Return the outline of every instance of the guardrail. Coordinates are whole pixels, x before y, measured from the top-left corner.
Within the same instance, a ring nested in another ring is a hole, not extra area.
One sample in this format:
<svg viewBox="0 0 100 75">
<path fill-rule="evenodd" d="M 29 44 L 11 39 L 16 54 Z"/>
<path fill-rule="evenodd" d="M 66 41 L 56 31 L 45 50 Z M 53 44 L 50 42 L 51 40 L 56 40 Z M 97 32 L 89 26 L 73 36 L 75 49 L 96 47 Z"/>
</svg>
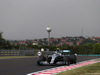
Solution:
<svg viewBox="0 0 100 75">
<path fill-rule="evenodd" d="M 0 50 L 0 56 L 36 56 L 37 51 L 40 51 L 38 50 Z"/>
<path fill-rule="evenodd" d="M 0 56 L 38 56 L 38 52 L 41 50 L 0 50 Z M 42 54 L 47 55 L 51 54 L 55 51 L 43 51 Z"/>
<path fill-rule="evenodd" d="M 38 51 L 41 51 L 39 50 L 0 50 L 0 56 L 37 56 Z M 76 56 L 100 56 L 100 54 L 79 54 Z M 53 54 L 55 52 L 53 51 L 45 51 L 43 52 L 42 53 L 42 54 L 47 55 Z"/>
<path fill-rule="evenodd" d="M 80 55 L 80 54 L 76 56 L 100 56 L 100 54 L 88 54 Z"/>
</svg>

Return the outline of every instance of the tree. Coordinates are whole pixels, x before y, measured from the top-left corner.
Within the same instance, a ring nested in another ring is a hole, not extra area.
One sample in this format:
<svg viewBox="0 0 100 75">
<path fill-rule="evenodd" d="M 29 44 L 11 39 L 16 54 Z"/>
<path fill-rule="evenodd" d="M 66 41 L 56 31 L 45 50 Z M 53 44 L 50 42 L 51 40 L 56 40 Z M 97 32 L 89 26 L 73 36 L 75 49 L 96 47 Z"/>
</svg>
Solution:
<svg viewBox="0 0 100 75">
<path fill-rule="evenodd" d="M 4 45 L 5 41 L 2 36 L 2 33 L 4 32 L 0 32 L 0 49 L 2 49 Z"/>
<path fill-rule="evenodd" d="M 83 39 L 85 40 L 81 42 L 80 45 L 83 45 L 87 43 L 93 43 L 91 44 L 97 43 L 97 42 L 88 38 L 89 39 Z"/>
<path fill-rule="evenodd" d="M 89 43 L 88 43 L 84 45 L 85 51 L 87 54 L 91 54 L 93 50 L 93 44 Z"/>
<path fill-rule="evenodd" d="M 100 44 L 99 43 L 95 43 L 93 46 L 93 53 L 96 54 L 100 54 Z"/>
<path fill-rule="evenodd" d="M 10 43 L 8 42 L 10 41 L 6 41 L 2 36 L 3 32 L 0 32 L 0 49 L 10 49 L 11 47 Z"/>
</svg>

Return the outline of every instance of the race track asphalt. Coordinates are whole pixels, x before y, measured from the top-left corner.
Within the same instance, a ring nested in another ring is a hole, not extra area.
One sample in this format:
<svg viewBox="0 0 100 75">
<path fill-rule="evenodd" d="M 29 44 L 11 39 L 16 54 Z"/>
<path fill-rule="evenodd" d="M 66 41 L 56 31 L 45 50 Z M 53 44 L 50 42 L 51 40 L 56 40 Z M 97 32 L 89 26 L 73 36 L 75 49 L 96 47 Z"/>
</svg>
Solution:
<svg viewBox="0 0 100 75">
<path fill-rule="evenodd" d="M 19 58 L 5 59 L 0 59 L 0 75 L 26 75 L 26 74 L 38 71 L 47 69 L 56 67 L 58 66 L 40 66 L 36 65 L 36 61 L 38 60 L 38 57 L 31 57 L 27 58 Z M 77 58 L 77 62 L 85 61 L 88 60 L 98 58 L 100 58 L 99 56 L 78 56 Z"/>
</svg>

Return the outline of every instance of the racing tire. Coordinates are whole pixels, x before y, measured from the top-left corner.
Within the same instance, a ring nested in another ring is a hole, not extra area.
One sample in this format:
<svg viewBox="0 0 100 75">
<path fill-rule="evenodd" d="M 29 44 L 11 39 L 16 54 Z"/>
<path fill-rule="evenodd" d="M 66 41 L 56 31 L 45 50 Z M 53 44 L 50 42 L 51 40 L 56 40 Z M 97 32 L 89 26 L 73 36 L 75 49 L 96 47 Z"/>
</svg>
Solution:
<svg viewBox="0 0 100 75">
<path fill-rule="evenodd" d="M 41 66 L 43 64 L 39 63 L 42 62 L 38 60 L 37 63 L 37 65 Z"/>
<path fill-rule="evenodd" d="M 63 57 L 61 56 L 57 56 L 55 59 L 53 64 L 55 64 L 60 61 L 63 61 Z"/>
<path fill-rule="evenodd" d="M 39 61 L 46 61 L 46 57 L 44 55 L 40 55 L 42 56 L 39 56 Z"/>
<path fill-rule="evenodd" d="M 64 56 L 63 59 L 65 63 L 65 65 L 69 65 L 68 66 L 70 65 L 70 61 L 69 56 Z"/>
<path fill-rule="evenodd" d="M 37 66 L 38 65 L 42 66 L 41 62 L 44 61 L 46 61 L 46 56 L 45 58 L 42 54 L 40 57 L 39 55 L 39 58 L 37 62 Z"/>
<path fill-rule="evenodd" d="M 76 65 L 77 59 L 76 55 L 72 54 L 74 55 L 70 55 L 69 59 L 70 57 L 70 63 L 75 63 Z"/>
<path fill-rule="evenodd" d="M 52 57 L 47 57 L 47 59 L 46 59 L 49 64 L 50 64 Z"/>
</svg>

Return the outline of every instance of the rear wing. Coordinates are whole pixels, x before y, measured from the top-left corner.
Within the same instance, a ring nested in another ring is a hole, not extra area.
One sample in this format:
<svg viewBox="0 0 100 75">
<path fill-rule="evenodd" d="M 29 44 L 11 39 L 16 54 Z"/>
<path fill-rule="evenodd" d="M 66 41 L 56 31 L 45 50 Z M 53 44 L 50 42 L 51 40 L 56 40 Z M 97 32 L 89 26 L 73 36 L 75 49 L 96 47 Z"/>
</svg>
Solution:
<svg viewBox="0 0 100 75">
<path fill-rule="evenodd" d="M 70 50 L 63 50 L 62 52 L 66 53 L 70 53 Z"/>
<path fill-rule="evenodd" d="M 66 55 L 70 54 L 70 50 L 62 50 L 62 54 Z"/>
</svg>

